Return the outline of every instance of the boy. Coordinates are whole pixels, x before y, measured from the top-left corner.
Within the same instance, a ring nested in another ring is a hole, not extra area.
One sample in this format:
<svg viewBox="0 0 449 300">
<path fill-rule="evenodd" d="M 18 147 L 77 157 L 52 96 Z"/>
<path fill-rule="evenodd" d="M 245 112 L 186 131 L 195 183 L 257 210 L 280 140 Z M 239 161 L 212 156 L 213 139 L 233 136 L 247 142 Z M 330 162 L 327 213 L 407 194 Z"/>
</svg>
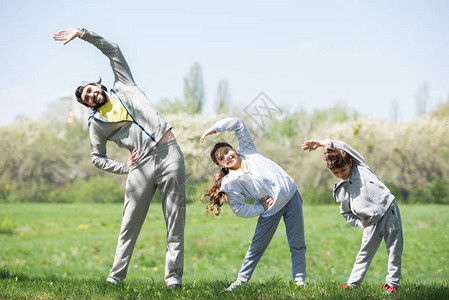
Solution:
<svg viewBox="0 0 449 300">
<path fill-rule="evenodd" d="M 388 256 L 388 273 L 386 277 L 386 283 L 382 286 L 387 293 L 396 293 L 401 275 L 401 260 L 403 248 L 403 235 L 399 209 L 394 197 L 389 190 L 379 179 L 367 164 L 362 156 L 348 145 L 342 142 L 329 140 L 321 141 L 312 140 L 304 142 L 302 146 L 303 151 L 312 151 L 324 146 L 324 158 L 328 167 L 337 178 L 342 180 L 334 184 L 333 191 L 333 196 L 339 205 L 341 214 L 351 226 L 363 228 L 363 235 L 361 248 L 356 258 L 352 272 L 346 284 L 340 287 L 353 288 L 361 285 L 364 279 L 370 264 L 383 238 L 385 239 Z"/>
</svg>

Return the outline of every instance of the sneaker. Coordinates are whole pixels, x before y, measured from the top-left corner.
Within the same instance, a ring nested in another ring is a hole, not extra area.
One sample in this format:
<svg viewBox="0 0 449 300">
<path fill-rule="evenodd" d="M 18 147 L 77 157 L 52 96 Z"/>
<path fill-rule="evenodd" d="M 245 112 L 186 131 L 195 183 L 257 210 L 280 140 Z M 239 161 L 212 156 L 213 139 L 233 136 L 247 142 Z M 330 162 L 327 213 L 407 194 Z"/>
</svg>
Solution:
<svg viewBox="0 0 449 300">
<path fill-rule="evenodd" d="M 385 284 L 381 286 L 384 290 L 384 293 L 387 294 L 394 294 L 398 291 L 397 290 L 395 287 L 388 284 Z"/>
<path fill-rule="evenodd" d="M 229 292 L 239 287 L 245 283 L 245 282 L 238 280 L 234 281 L 236 282 L 231 283 L 231 285 L 224 291 Z"/>
<path fill-rule="evenodd" d="M 347 284 L 342 284 L 344 285 L 340 285 L 336 287 L 342 290 L 348 290 L 353 288 L 351 286 Z"/>
<path fill-rule="evenodd" d="M 174 290 L 182 289 L 182 285 L 180 284 L 171 284 L 167 286 L 169 289 Z"/>
<path fill-rule="evenodd" d="M 305 286 L 305 282 L 303 281 L 296 281 L 295 283 L 297 287 L 304 287 Z"/>
<path fill-rule="evenodd" d="M 118 286 L 120 286 L 124 284 L 124 281 L 122 280 L 117 280 L 113 278 L 110 276 L 108 276 L 107 279 L 107 283 L 111 285 Z"/>
</svg>

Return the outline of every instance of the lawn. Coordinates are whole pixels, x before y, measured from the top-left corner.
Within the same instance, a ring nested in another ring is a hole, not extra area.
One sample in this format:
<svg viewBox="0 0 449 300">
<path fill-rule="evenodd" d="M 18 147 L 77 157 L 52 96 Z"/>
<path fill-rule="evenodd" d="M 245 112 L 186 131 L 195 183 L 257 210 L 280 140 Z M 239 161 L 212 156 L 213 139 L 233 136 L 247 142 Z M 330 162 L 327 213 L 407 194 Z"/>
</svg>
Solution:
<svg viewBox="0 0 449 300">
<path fill-rule="evenodd" d="M 228 207 L 224 208 L 221 215 L 215 218 L 204 215 L 204 203 L 190 204 L 187 209 L 184 284 L 183 292 L 164 291 L 165 226 L 160 203 L 152 204 L 135 249 L 125 286 L 111 290 L 104 282 L 112 263 L 121 219 L 122 204 L 5 204 L 0 205 L 0 218 L 7 216 L 17 225 L 11 234 L 0 234 L 0 298 L 160 298 L 176 296 L 180 298 L 217 298 L 216 293 L 235 279 L 255 228 L 257 219 L 245 219 L 234 216 Z M 387 268 L 385 247 L 381 246 L 369 270 L 365 283 L 361 289 L 344 294 L 337 292 L 336 285 L 345 283 L 350 272 L 361 241 L 362 230 L 348 226 L 339 214 L 338 205 L 316 206 L 304 205 L 304 211 L 307 248 L 308 286 L 301 290 L 289 285 L 291 278 L 291 263 L 284 227 L 281 223 L 273 240 L 259 264 L 249 285 L 242 290 L 242 294 L 265 298 L 299 298 L 313 295 L 319 298 L 360 298 L 362 294 L 382 297 L 379 286 L 384 283 Z M 402 298 L 435 299 L 448 294 L 449 268 L 448 258 L 449 248 L 449 206 L 428 205 L 410 206 L 400 205 L 404 232 L 404 243 L 402 289 L 398 295 Z M 202 289 L 203 293 L 197 294 L 196 289 Z"/>
</svg>

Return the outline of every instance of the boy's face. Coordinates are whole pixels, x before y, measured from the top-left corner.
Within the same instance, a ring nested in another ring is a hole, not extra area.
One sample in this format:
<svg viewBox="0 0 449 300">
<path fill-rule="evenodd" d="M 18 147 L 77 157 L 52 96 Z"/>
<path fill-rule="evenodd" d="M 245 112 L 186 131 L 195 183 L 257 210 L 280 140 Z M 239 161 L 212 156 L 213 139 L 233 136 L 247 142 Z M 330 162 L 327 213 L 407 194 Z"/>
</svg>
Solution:
<svg viewBox="0 0 449 300">
<path fill-rule="evenodd" d="M 336 177 L 340 179 L 345 180 L 349 179 L 352 165 L 352 159 L 351 159 L 348 164 L 343 165 L 341 168 L 334 168 L 330 169 L 334 175 Z"/>
</svg>

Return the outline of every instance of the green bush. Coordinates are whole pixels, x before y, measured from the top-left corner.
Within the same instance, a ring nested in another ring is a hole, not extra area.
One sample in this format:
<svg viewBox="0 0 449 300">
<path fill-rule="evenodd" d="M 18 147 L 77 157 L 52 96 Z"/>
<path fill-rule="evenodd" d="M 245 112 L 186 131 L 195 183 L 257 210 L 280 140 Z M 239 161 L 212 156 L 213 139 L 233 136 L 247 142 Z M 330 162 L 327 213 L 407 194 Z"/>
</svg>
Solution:
<svg viewBox="0 0 449 300">
<path fill-rule="evenodd" d="M 124 192 L 124 187 L 113 179 L 106 177 L 96 176 L 87 180 L 79 178 L 73 182 L 58 186 L 42 180 L 38 183 L 30 181 L 17 184 L 17 188 L 6 193 L 0 193 L 0 202 L 14 203 L 21 202 L 41 202 L 64 203 L 87 202 L 109 203 L 118 202 L 123 202 Z"/>
<path fill-rule="evenodd" d="M 48 194 L 50 191 L 56 189 L 49 182 L 44 179 L 34 180 L 27 180 L 17 181 L 12 184 L 9 184 L 2 187 L 0 185 L 0 191 L 5 191 L 0 193 L 0 202 L 12 203 L 35 202 L 48 202 Z"/>
<path fill-rule="evenodd" d="M 124 188 L 118 184 L 112 179 L 99 176 L 97 176 L 89 179 L 90 180 L 79 179 L 61 189 L 54 190 L 50 192 L 48 202 L 70 203 L 83 202 L 94 203 L 92 202 L 103 203 L 117 203 L 123 202 L 124 196 Z"/>
<path fill-rule="evenodd" d="M 423 188 L 416 188 L 412 190 L 407 198 L 406 203 L 409 204 L 425 203 L 429 203 L 429 199 L 426 192 Z"/>
<path fill-rule="evenodd" d="M 13 220 L 13 219 L 8 216 L 4 215 L 5 216 L 0 216 L 0 234 L 7 234 L 12 233 L 16 226 Z"/>
<path fill-rule="evenodd" d="M 409 195 L 406 200 L 406 203 L 415 204 L 421 203 L 426 204 L 432 203 L 439 204 L 449 204 L 449 179 L 435 179 L 423 187 L 419 187 L 412 189 Z"/>
<path fill-rule="evenodd" d="M 445 204 L 449 204 L 449 180 L 447 179 L 437 179 L 432 181 L 429 185 L 430 202 L 432 203 Z"/>
<path fill-rule="evenodd" d="M 401 203 L 406 203 L 404 199 L 404 192 L 401 188 L 401 187 L 393 183 L 389 182 L 385 182 L 385 184 L 389 189 L 390 191 L 395 197 L 396 202 Z"/>
</svg>

